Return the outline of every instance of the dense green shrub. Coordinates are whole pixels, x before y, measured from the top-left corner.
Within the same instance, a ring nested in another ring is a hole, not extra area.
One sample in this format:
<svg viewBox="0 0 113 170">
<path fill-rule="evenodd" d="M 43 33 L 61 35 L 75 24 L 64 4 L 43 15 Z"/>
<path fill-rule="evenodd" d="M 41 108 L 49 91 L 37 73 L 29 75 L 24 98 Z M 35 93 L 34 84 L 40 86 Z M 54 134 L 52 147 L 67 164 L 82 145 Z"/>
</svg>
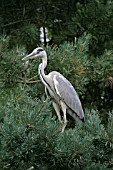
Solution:
<svg viewBox="0 0 113 170">
<path fill-rule="evenodd" d="M 27 169 L 33 167 L 33 169 L 93 169 L 105 169 L 113 167 L 112 161 L 113 157 L 113 115 L 109 113 L 109 119 L 108 124 L 106 130 L 101 123 L 100 119 L 98 115 L 98 111 L 92 110 L 90 111 L 86 110 L 86 122 L 83 128 L 82 124 L 78 124 L 75 128 L 71 129 L 66 129 L 64 133 L 61 133 L 61 126 L 55 117 L 52 116 L 50 107 L 51 103 L 49 99 L 45 101 L 43 96 L 41 100 L 28 97 L 28 93 L 29 89 L 25 87 L 20 85 L 15 90 L 10 90 L 10 97 L 3 99 L 6 101 L 4 105 L 0 105 L 0 130 L 1 128 L 0 137 L 0 155 L 1 159 L 0 168 L 3 169 Z"/>
<path fill-rule="evenodd" d="M 42 1 L 44 0 L 35 0 L 27 1 L 27 0 L 16 2 L 16 0 L 1 0 L 0 11 L 0 31 L 2 35 L 6 34 L 10 36 L 10 48 L 15 43 L 22 44 L 26 46 L 28 51 L 32 50 L 35 46 L 35 45 L 40 43 L 39 30 L 40 27 L 48 27 L 49 31 L 52 36 L 52 39 L 50 43 L 56 44 L 60 44 L 67 40 L 72 42 L 75 37 L 80 37 L 85 31 L 93 35 L 93 40 L 90 44 L 91 52 L 95 54 L 102 54 L 105 48 L 109 49 L 113 49 L 113 40 L 112 42 L 113 34 L 113 23 L 112 25 L 113 19 L 113 0 L 78 0 L 74 1 L 48 0 Z M 45 41 L 45 45 L 47 44 Z"/>
<path fill-rule="evenodd" d="M 112 61 L 113 55 L 113 51 L 105 50 L 102 56 L 95 57 L 89 53 L 89 44 L 93 37 L 89 34 L 85 34 L 80 38 L 78 40 L 75 48 L 72 43 L 65 43 L 59 47 L 55 46 L 53 48 L 49 47 L 45 49 L 48 55 L 48 64 L 47 68 L 44 72 L 48 73 L 54 70 L 58 71 L 64 75 L 72 83 L 79 95 L 85 107 L 95 107 L 102 111 L 108 110 L 112 110 L 113 94 L 113 68 L 112 70 L 113 65 Z M 16 86 L 20 82 L 27 84 L 29 84 L 30 90 L 30 94 L 34 97 L 40 97 L 44 92 L 44 87 L 40 81 L 38 75 L 37 76 L 38 65 L 40 61 L 36 60 L 32 61 L 28 64 L 26 64 L 21 61 L 22 57 L 26 54 L 26 50 L 22 47 L 17 47 L 10 50 L 8 48 L 8 37 L 1 37 L 1 52 L 0 73 L 0 77 L 1 77 L 0 81 L 2 86 Z"/>
<path fill-rule="evenodd" d="M 70 80 L 78 93 L 85 108 L 85 119 L 86 119 L 84 127 L 80 124 L 75 127 L 66 129 L 64 133 L 61 133 L 61 126 L 57 120 L 56 116 L 52 114 L 51 100 L 49 98 L 45 103 L 44 91 L 44 87 L 40 81 L 37 72 L 38 65 L 40 61 L 35 60 L 30 62 L 29 64 L 23 63 L 21 59 L 27 52 L 22 46 L 9 49 L 8 37 L 1 37 L 0 42 L 1 46 L 0 67 L 0 129 L 0 169 L 27 169 L 31 168 L 38 169 L 100 169 L 100 170 L 113 168 L 113 115 L 112 111 L 113 93 L 112 84 L 113 86 L 113 61 L 112 63 L 113 52 L 106 50 L 102 56 L 95 57 L 89 53 L 89 41 L 90 43 L 93 37 L 89 34 L 85 34 L 80 38 L 79 38 L 75 47 L 70 43 L 66 42 L 58 47 L 57 46 L 49 47 L 45 47 L 48 55 L 48 66 L 45 72 L 48 73 L 53 70 L 57 70 Z"/>
</svg>

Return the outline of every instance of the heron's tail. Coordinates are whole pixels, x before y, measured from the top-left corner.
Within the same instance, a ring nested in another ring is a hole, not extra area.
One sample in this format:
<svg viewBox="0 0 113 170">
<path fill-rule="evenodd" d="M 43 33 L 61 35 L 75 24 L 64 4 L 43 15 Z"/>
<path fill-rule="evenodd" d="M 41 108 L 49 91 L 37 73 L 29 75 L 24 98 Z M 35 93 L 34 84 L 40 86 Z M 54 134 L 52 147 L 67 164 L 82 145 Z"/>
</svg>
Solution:
<svg viewBox="0 0 113 170">
<path fill-rule="evenodd" d="M 85 122 L 85 118 L 84 117 L 80 120 L 84 123 Z"/>
</svg>

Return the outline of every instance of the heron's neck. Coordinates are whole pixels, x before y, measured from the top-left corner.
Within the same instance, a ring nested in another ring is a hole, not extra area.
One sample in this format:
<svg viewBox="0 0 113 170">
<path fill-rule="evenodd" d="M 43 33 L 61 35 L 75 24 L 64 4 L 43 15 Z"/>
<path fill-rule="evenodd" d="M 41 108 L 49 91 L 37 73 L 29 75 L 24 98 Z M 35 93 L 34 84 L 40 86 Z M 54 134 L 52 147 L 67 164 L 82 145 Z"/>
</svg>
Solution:
<svg viewBox="0 0 113 170">
<path fill-rule="evenodd" d="M 44 72 L 45 67 L 46 69 L 47 63 L 47 56 L 46 56 L 42 58 L 42 62 L 39 66 L 39 75 L 43 77 L 45 77 L 46 76 Z"/>
<path fill-rule="evenodd" d="M 44 74 L 44 69 L 46 68 L 47 64 L 47 57 L 46 55 L 43 59 L 42 57 L 42 63 L 41 70 Z"/>
</svg>

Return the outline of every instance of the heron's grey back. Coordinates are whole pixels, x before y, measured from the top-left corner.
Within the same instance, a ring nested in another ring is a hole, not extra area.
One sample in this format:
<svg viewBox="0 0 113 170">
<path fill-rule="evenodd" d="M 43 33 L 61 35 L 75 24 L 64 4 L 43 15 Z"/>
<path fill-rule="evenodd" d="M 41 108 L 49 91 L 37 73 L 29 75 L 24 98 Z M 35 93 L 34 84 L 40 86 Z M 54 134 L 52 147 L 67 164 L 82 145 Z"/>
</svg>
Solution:
<svg viewBox="0 0 113 170">
<path fill-rule="evenodd" d="M 53 78 L 55 89 L 58 96 L 59 94 L 59 98 L 60 97 L 62 101 L 64 101 L 66 105 L 80 117 L 81 120 L 84 116 L 84 114 L 80 100 L 77 93 L 74 88 L 71 84 L 65 77 L 60 74 L 55 74 Z"/>
</svg>

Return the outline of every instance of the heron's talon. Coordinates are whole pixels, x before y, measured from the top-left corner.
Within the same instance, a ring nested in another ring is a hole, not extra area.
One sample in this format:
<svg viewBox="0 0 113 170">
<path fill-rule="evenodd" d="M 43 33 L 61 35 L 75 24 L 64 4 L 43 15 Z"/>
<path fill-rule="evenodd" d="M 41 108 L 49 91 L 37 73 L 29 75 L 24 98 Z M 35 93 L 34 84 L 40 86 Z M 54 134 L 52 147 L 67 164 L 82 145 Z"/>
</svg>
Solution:
<svg viewBox="0 0 113 170">
<path fill-rule="evenodd" d="M 45 101 L 44 99 L 43 104 L 46 104 L 46 100 Z"/>
</svg>

